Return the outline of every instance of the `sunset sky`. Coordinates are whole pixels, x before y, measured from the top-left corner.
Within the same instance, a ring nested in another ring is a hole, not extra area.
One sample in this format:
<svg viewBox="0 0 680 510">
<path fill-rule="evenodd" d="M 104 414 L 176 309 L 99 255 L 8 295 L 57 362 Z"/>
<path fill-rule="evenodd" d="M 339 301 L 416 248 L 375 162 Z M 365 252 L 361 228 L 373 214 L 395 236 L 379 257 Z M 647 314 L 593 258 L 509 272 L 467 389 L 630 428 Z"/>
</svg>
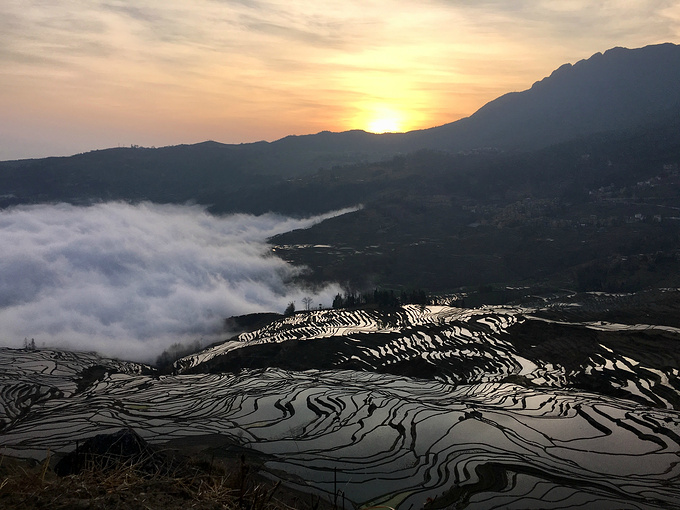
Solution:
<svg viewBox="0 0 680 510">
<path fill-rule="evenodd" d="M 0 160 L 73 154 L 93 149 L 128 145 L 159 146 L 214 140 L 227 143 L 274 140 L 287 135 L 356 129 L 375 131 L 404 131 L 444 124 L 472 114 L 485 103 L 506 92 L 524 90 L 562 64 L 577 61 L 615 46 L 636 47 L 663 42 L 680 43 L 680 0 L 419 0 L 337 0 L 3 0 L 0 4 Z"/>
</svg>

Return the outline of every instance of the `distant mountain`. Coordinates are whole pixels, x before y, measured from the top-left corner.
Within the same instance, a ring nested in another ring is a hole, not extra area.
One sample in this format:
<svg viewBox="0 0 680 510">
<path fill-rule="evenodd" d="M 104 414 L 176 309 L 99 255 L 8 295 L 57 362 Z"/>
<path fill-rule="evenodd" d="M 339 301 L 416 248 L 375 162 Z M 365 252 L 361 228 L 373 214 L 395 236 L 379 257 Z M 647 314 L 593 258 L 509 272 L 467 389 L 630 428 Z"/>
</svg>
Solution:
<svg viewBox="0 0 680 510">
<path fill-rule="evenodd" d="M 408 134 L 409 145 L 451 150 L 465 150 L 482 147 L 493 147 L 509 150 L 531 150 L 600 132 L 629 129 L 650 122 L 661 116 L 680 115 L 680 46 L 668 43 L 636 49 L 615 48 L 574 64 L 565 64 L 526 91 L 506 94 L 487 104 L 470 117 L 442 126 Z"/>
<path fill-rule="evenodd" d="M 155 149 L 125 148 L 96 151 L 71 157 L 0 162 L 0 207 L 29 203 L 65 201 L 78 204 L 104 200 L 152 201 L 162 203 L 193 202 L 210 206 L 211 212 L 283 213 L 291 215 L 307 215 L 363 204 L 363 210 L 324 222 L 308 230 L 288 233 L 271 240 L 279 257 L 309 268 L 308 282 L 337 281 L 356 289 L 374 285 L 390 288 L 446 291 L 466 286 L 546 282 L 582 290 L 631 291 L 655 285 L 680 285 L 680 214 L 677 209 L 680 186 L 680 46 L 666 44 L 634 50 L 614 49 L 575 64 L 562 67 L 527 91 L 505 95 L 463 120 L 436 128 L 404 134 L 377 135 L 356 131 L 288 137 L 272 143 L 226 145 L 213 142 Z M 474 150 L 488 146 L 499 150 Z"/>
<path fill-rule="evenodd" d="M 235 191 L 249 190 L 262 184 L 313 173 L 322 168 L 329 168 L 389 158 L 399 151 L 396 142 L 398 135 L 378 135 L 357 131 L 340 133 L 325 132 L 314 135 L 288 137 L 272 143 L 262 142 L 248 144 L 230 145 L 210 141 L 197 144 L 154 148 L 134 147 L 99 150 L 67 157 L 56 157 L 0 162 L 0 208 L 18 204 L 60 201 L 79 203 L 101 200 L 148 200 L 165 203 L 179 203 L 193 201 L 204 204 L 218 204 Z M 234 209 L 228 205 L 222 204 L 219 210 Z"/>
<path fill-rule="evenodd" d="M 290 136 L 271 143 L 263 142 L 235 145 L 212 142 L 155 149 L 123 148 L 95 151 L 70 157 L 0 162 L 0 206 L 45 200 L 122 199 L 146 198 L 159 201 L 213 200 L 217 190 L 256 184 L 262 176 L 284 178 L 314 173 L 319 169 L 380 160 L 425 148 L 457 152 L 487 147 L 509 150 L 531 150 L 595 133 L 627 129 L 655 121 L 660 116 L 680 117 L 680 45 L 662 44 L 633 50 L 616 48 L 577 63 L 564 65 L 526 91 L 507 94 L 487 104 L 470 117 L 438 127 L 401 134 L 372 134 L 357 130 L 339 133 L 323 132 L 314 135 Z"/>
</svg>

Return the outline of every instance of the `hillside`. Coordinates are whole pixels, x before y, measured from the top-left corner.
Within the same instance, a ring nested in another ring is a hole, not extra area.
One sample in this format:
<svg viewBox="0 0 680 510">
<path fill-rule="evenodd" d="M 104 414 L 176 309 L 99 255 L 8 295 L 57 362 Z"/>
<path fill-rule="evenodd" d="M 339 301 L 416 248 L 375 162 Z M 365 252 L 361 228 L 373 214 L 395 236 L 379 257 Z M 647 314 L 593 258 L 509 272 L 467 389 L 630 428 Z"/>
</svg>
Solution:
<svg viewBox="0 0 680 510">
<path fill-rule="evenodd" d="M 281 235 L 270 240 L 277 255 L 293 263 L 311 268 L 301 279 L 311 283 L 337 281 L 351 290 L 378 287 L 401 289 L 423 288 L 438 292 L 454 290 L 462 286 L 543 285 L 615 292 L 639 290 L 651 286 L 680 286 L 680 225 L 677 198 L 680 194 L 680 113 L 622 132 L 592 135 L 537 151 L 514 153 L 488 150 L 464 153 L 424 150 L 378 162 L 336 167 L 293 179 L 276 179 L 244 173 L 237 179 L 193 173 L 193 185 L 181 177 L 170 182 L 173 166 L 163 167 L 167 179 L 152 186 L 154 172 L 140 173 L 133 169 L 115 170 L 118 156 L 147 149 L 113 150 L 106 182 L 80 183 L 72 189 L 107 189 L 101 200 L 121 199 L 209 203 L 211 212 L 243 211 L 258 214 L 272 210 L 295 216 L 317 214 L 363 204 L 361 210 L 322 222 L 309 229 Z M 30 187 L 36 182 L 52 192 L 39 195 L 40 201 L 61 195 L 70 181 L 26 179 L 22 169 L 14 170 L 18 185 Z M 196 153 L 217 158 L 221 148 L 207 145 Z M 8 203 L 20 202 L 16 195 L 5 198 Z M 87 202 L 87 193 L 81 194 L 76 203 Z"/>
<path fill-rule="evenodd" d="M 528 507 L 540 500 L 541 508 L 560 509 L 580 507 L 650 509 L 678 507 L 680 408 L 677 313 L 678 291 L 619 296 L 598 294 L 529 296 L 512 306 L 465 309 L 445 305 L 303 312 L 273 322 L 178 361 L 174 375 L 164 375 L 148 367 L 101 358 L 96 355 L 49 350 L 1 349 L 0 437 L 4 455 L 43 459 L 50 453 L 54 462 L 86 445 L 86 438 L 131 428 L 158 452 L 191 451 L 214 463 L 240 454 L 251 467 L 301 493 L 312 494 L 336 507 L 355 508 L 379 505 L 402 509 Z M 129 483 L 124 489 L 128 501 L 144 496 Z M 295 508 L 314 508 L 314 498 L 304 497 L 295 502 Z M 0 503 L 13 495 L 0 483 Z"/>
<path fill-rule="evenodd" d="M 544 284 L 589 290 L 630 291 L 657 285 L 680 285 L 677 261 L 680 256 L 680 227 L 677 198 L 680 194 L 680 116 L 626 133 L 592 136 L 531 153 L 513 154 L 486 152 L 464 155 L 430 151 L 416 153 L 380 163 L 345 168 L 342 172 L 327 171 L 301 181 L 276 187 L 271 197 L 302 196 L 339 205 L 339 197 L 365 204 L 362 210 L 323 222 L 307 230 L 286 233 L 271 240 L 277 255 L 313 270 L 305 277 L 311 281 L 341 281 L 351 288 L 378 286 L 400 289 L 423 288 L 445 292 L 462 286 Z"/>
</svg>

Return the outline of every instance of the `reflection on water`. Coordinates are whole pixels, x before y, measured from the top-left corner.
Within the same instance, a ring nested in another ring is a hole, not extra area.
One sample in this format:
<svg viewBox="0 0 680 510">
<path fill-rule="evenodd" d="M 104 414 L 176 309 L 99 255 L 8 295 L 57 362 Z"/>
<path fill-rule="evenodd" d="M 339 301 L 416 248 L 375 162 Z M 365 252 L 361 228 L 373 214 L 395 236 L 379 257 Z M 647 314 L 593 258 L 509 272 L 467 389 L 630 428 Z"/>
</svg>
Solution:
<svg viewBox="0 0 680 510">
<path fill-rule="evenodd" d="M 336 369 L 293 371 L 280 368 L 242 370 L 235 374 L 184 374 L 160 377 L 141 374 L 139 365 L 100 359 L 94 355 L 0 349 L 3 431 L 0 439 L 8 454 L 44 456 L 46 451 L 70 451 L 76 440 L 128 425 L 156 444 L 178 437 L 220 434 L 268 456 L 265 466 L 271 473 L 285 473 L 289 484 L 330 497 L 340 489 L 350 505 L 384 504 L 401 508 L 467 508 L 666 508 L 677 507 L 680 496 L 680 412 L 568 386 L 576 371 L 552 362 L 552 369 L 563 374 L 550 385 L 536 385 L 539 371 L 545 375 L 547 362 L 524 352 L 513 338 L 513 326 L 528 320 L 525 311 L 466 312 L 466 317 L 438 308 L 435 320 L 399 318 L 383 332 L 364 316 L 360 331 L 351 331 L 350 317 L 341 326 L 348 336 L 381 335 L 382 355 L 372 354 L 364 344 L 365 359 L 377 363 L 428 348 L 428 352 L 475 352 L 480 362 L 465 373 L 478 379 L 454 385 L 448 376 L 430 380 L 364 371 Z M 616 376 L 625 371 L 631 380 L 644 363 L 627 352 L 627 371 L 593 356 L 593 363 Z M 98 365 L 107 369 L 101 380 L 82 382 L 82 369 Z M 662 372 L 671 379 L 654 381 L 658 387 L 676 385 L 672 371 Z M 654 386 L 635 379 L 651 402 Z M 611 348 L 609 361 L 624 359 Z M 362 343 L 342 341 L 343 348 Z M 262 331 L 248 338 L 263 340 Z M 326 337 L 329 343 L 345 337 Z M 526 361 L 512 361 L 513 353 Z M 490 368 L 485 377 L 479 367 Z M 218 358 L 203 354 L 202 360 Z"/>
</svg>

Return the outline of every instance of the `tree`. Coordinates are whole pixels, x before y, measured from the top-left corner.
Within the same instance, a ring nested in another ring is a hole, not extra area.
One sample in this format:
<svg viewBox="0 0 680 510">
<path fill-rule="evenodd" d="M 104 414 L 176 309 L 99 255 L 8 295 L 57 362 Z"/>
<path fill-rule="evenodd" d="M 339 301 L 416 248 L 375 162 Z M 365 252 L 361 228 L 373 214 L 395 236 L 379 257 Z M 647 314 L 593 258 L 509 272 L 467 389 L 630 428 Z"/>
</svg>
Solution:
<svg viewBox="0 0 680 510">
<path fill-rule="evenodd" d="M 293 314 L 295 311 L 295 302 L 293 301 L 291 301 L 286 308 L 284 312 L 284 315 L 288 316 Z"/>
<path fill-rule="evenodd" d="M 335 297 L 332 304 L 333 308 L 336 309 L 343 308 L 345 303 L 343 298 L 341 294 L 339 292 Z"/>
<path fill-rule="evenodd" d="M 307 311 L 309 311 L 311 302 L 313 301 L 311 297 L 304 297 L 302 300 L 304 304 Z"/>
</svg>

